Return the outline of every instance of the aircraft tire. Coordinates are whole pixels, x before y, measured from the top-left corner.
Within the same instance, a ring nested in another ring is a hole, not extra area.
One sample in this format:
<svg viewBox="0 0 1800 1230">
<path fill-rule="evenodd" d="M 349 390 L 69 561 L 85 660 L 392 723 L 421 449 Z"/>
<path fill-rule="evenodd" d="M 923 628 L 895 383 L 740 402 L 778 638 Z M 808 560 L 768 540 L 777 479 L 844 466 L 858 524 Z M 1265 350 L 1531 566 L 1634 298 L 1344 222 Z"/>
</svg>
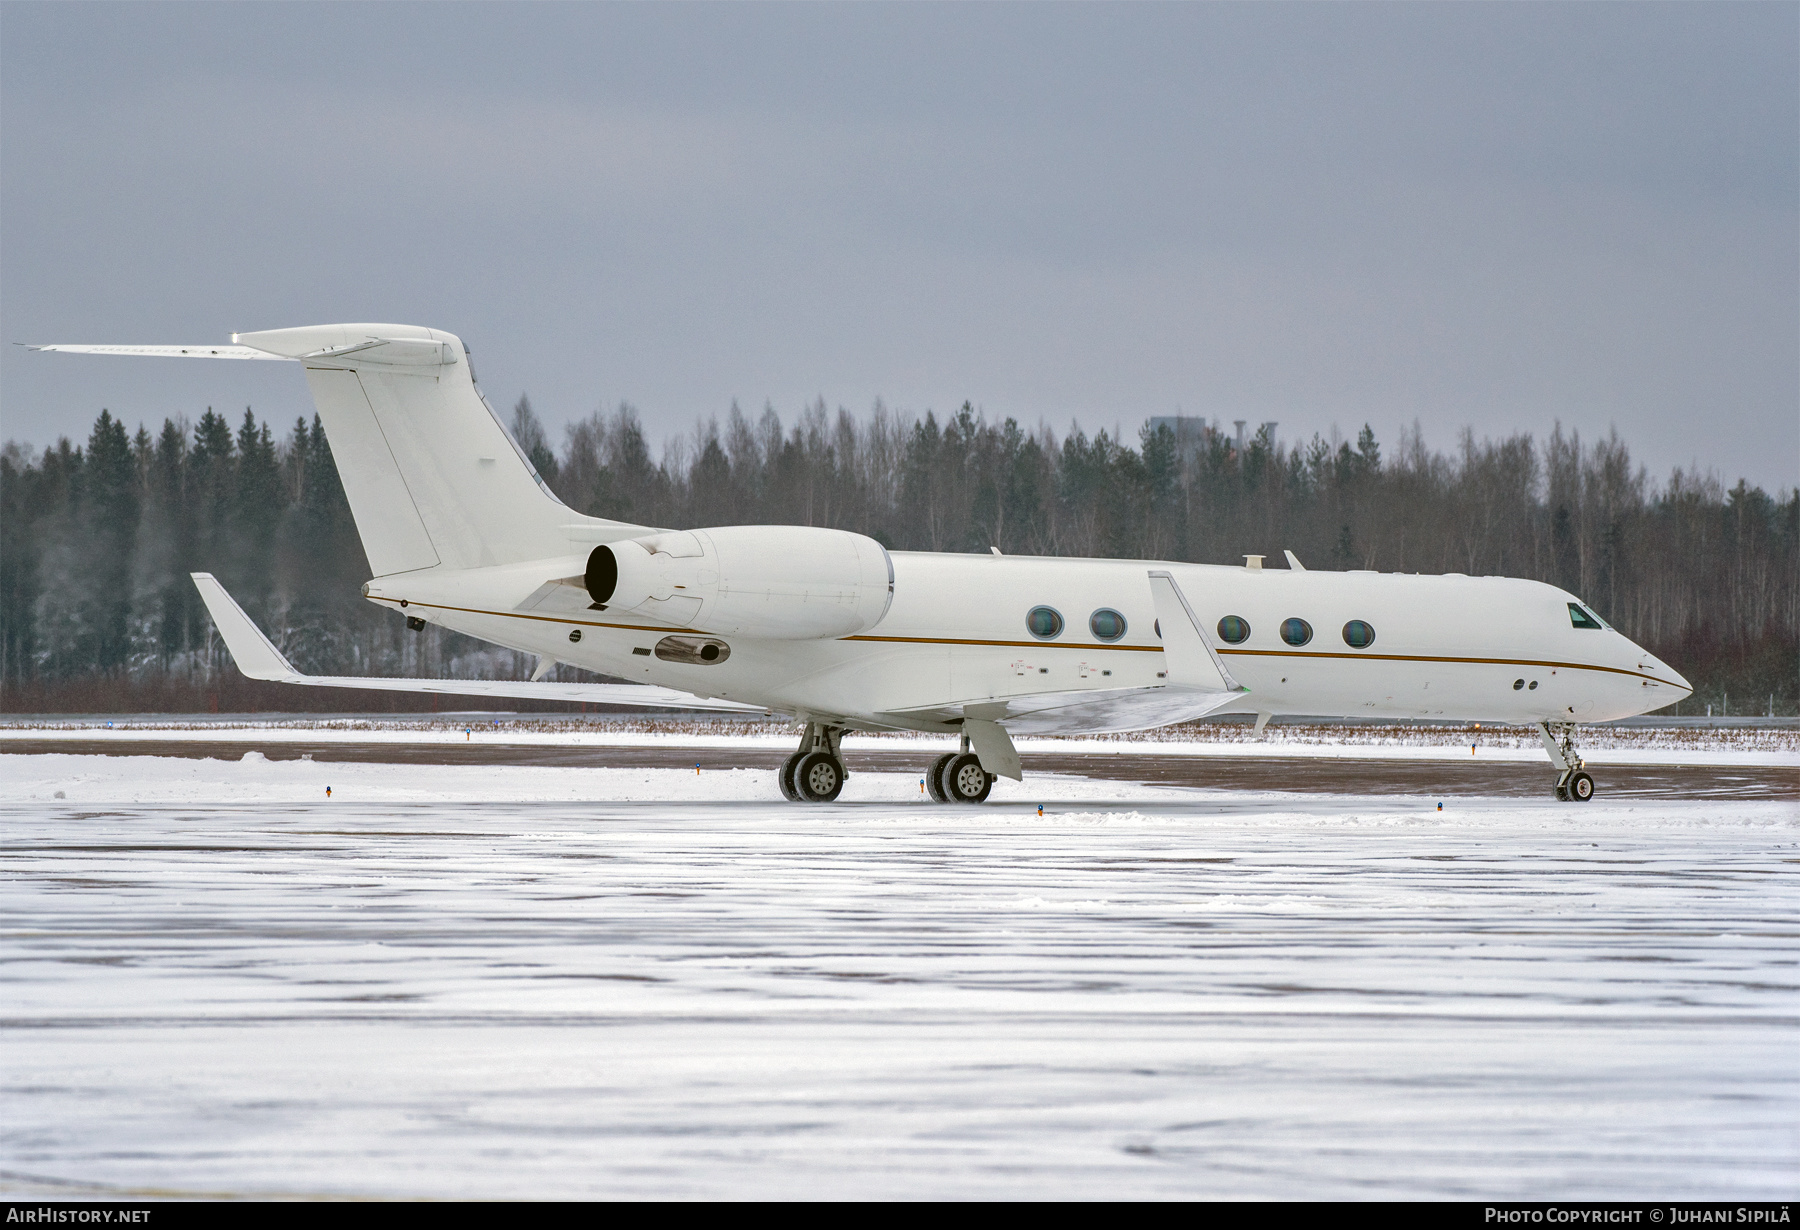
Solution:
<svg viewBox="0 0 1800 1230">
<path fill-rule="evenodd" d="M 937 803 L 947 803 L 951 800 L 945 788 L 943 774 L 950 762 L 956 758 L 957 753 L 949 752 L 941 755 L 932 761 L 925 775 L 927 787 L 930 797 Z"/>
<path fill-rule="evenodd" d="M 1569 796 L 1566 784 L 1560 781 L 1554 787 L 1554 792 L 1555 798 L 1559 801 L 1569 801 Z"/>
<path fill-rule="evenodd" d="M 1570 778 L 1567 789 L 1567 795 L 1570 800 L 1585 802 L 1591 800 L 1596 786 L 1591 776 L 1585 772 L 1578 772 Z"/>
<path fill-rule="evenodd" d="M 991 792 L 994 777 L 983 769 L 977 757 L 971 753 L 964 753 L 954 757 L 944 770 L 942 775 L 948 797 L 955 803 L 977 804 L 985 801 Z"/>
<path fill-rule="evenodd" d="M 797 751 L 789 756 L 778 769 L 778 784 L 784 798 L 790 802 L 802 802 L 795 781 L 795 770 L 806 753 Z"/>
<path fill-rule="evenodd" d="M 838 759 L 825 752 L 811 752 L 802 757 L 793 774 L 798 796 L 805 802 L 832 802 L 841 794 L 845 778 L 844 767 Z"/>
</svg>

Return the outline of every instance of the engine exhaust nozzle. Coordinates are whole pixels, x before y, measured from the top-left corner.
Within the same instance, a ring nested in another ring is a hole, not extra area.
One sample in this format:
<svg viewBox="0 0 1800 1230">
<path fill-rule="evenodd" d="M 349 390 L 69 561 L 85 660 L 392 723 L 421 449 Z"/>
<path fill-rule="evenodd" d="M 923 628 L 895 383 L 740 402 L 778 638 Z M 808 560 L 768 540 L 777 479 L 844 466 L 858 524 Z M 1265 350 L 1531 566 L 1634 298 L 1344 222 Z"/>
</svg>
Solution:
<svg viewBox="0 0 1800 1230">
<path fill-rule="evenodd" d="M 638 607 L 650 598 L 668 598 L 670 586 L 659 557 L 654 557 L 638 542 L 628 540 L 612 544 L 597 546 L 590 554 L 583 581 L 592 601 L 599 605 L 630 609 Z"/>
<path fill-rule="evenodd" d="M 599 545 L 591 552 L 587 562 L 584 578 L 585 586 L 592 602 L 605 607 L 617 588 L 618 574 L 617 557 L 608 545 Z"/>
</svg>

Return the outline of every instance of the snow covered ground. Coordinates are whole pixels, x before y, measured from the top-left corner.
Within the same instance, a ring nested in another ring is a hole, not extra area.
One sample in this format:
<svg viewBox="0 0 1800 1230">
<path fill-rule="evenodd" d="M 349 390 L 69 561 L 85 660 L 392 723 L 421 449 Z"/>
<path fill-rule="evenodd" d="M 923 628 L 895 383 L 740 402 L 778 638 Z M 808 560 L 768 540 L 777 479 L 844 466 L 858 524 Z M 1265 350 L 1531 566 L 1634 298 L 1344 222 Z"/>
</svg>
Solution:
<svg viewBox="0 0 1800 1230">
<path fill-rule="evenodd" d="M 121 744 L 180 741 L 274 745 L 285 743 L 430 746 L 462 745 L 597 748 L 793 749 L 798 728 L 787 722 L 657 717 L 638 719 L 541 719 L 470 715 L 424 719 L 232 718 L 215 720 L 148 716 L 113 719 L 16 719 L 0 724 L 0 750 L 10 742 L 88 742 L 98 738 Z M 1259 732 L 1239 722 L 1200 722 L 1118 736 L 1017 739 L 1020 752 L 1124 756 L 1148 753 L 1164 756 L 1418 760 L 1549 762 L 1535 729 L 1458 724 L 1435 726 L 1389 723 L 1272 725 Z M 1583 726 L 1578 735 L 1583 757 L 1592 764 L 1780 766 L 1800 767 L 1800 727 L 1790 724 L 1727 726 L 1697 724 Z M 865 751 L 916 751 L 924 760 L 954 746 L 949 737 L 899 734 L 850 734 L 842 742 L 848 758 Z"/>
<path fill-rule="evenodd" d="M 19 754 L 0 757 L 6 939 L 0 1181 L 13 1196 L 142 1191 L 307 1196 L 1786 1198 L 1800 1163 L 1800 808 L 1791 802 L 1452 800 L 1201 791 L 1038 776 L 979 810 L 925 805 L 910 774 L 855 773 L 839 806 L 789 807 L 761 772 L 270 762 L 254 752 L 239 761 Z"/>
<path fill-rule="evenodd" d="M 325 800 L 327 787 L 336 803 L 440 803 L 781 802 L 774 774 L 766 769 L 708 769 L 703 772 L 649 768 L 590 768 L 326 763 L 298 760 L 271 761 L 254 749 L 233 760 L 65 755 L 7 756 L 0 760 L 9 798 L 97 806 L 145 803 L 299 804 Z M 1025 805 L 1102 796 L 1110 801 L 1191 798 L 1190 790 L 1112 783 L 1102 787 L 1085 779 L 1035 773 L 1023 784 L 1000 778 L 994 788 L 991 805 Z M 840 803 L 887 802 L 932 807 L 916 774 L 852 771 L 847 778 Z M 128 769 L 108 762 L 125 759 Z"/>
</svg>

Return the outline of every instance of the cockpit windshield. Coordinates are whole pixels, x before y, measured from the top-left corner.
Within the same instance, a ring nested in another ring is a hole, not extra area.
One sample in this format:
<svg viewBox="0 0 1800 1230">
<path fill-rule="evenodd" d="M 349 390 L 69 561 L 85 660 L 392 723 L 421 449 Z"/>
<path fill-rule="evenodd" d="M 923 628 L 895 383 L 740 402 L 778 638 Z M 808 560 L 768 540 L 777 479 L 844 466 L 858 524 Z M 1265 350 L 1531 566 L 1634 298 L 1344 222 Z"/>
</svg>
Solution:
<svg viewBox="0 0 1800 1230">
<path fill-rule="evenodd" d="M 1599 617 L 1578 603 L 1571 602 L 1567 604 L 1572 624 L 1575 628 L 1600 630 L 1608 627 Z"/>
</svg>

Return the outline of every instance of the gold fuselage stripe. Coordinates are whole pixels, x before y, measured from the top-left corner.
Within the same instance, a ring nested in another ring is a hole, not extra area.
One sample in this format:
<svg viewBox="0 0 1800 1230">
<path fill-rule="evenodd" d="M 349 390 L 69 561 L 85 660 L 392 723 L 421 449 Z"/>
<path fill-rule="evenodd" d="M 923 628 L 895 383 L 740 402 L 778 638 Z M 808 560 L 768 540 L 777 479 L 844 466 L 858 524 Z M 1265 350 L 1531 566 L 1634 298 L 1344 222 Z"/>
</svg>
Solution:
<svg viewBox="0 0 1800 1230">
<path fill-rule="evenodd" d="M 1586 663 L 1504 658 L 1221 648 L 1222 655 L 1427 663 L 1501 665 L 1537 668 L 1582 670 L 1618 674 L 1662 684 L 1670 682 L 1640 671 Z M 1129 652 L 1161 652 L 1161 646 L 1095 643 L 853 635 L 835 639 L 847 641 L 932 645 Z M 375 596 L 376 601 L 493 617 L 502 617 L 577 626 L 606 628 L 666 634 L 713 635 L 696 629 L 631 624 L 557 616 L 483 610 Z"/>
</svg>

